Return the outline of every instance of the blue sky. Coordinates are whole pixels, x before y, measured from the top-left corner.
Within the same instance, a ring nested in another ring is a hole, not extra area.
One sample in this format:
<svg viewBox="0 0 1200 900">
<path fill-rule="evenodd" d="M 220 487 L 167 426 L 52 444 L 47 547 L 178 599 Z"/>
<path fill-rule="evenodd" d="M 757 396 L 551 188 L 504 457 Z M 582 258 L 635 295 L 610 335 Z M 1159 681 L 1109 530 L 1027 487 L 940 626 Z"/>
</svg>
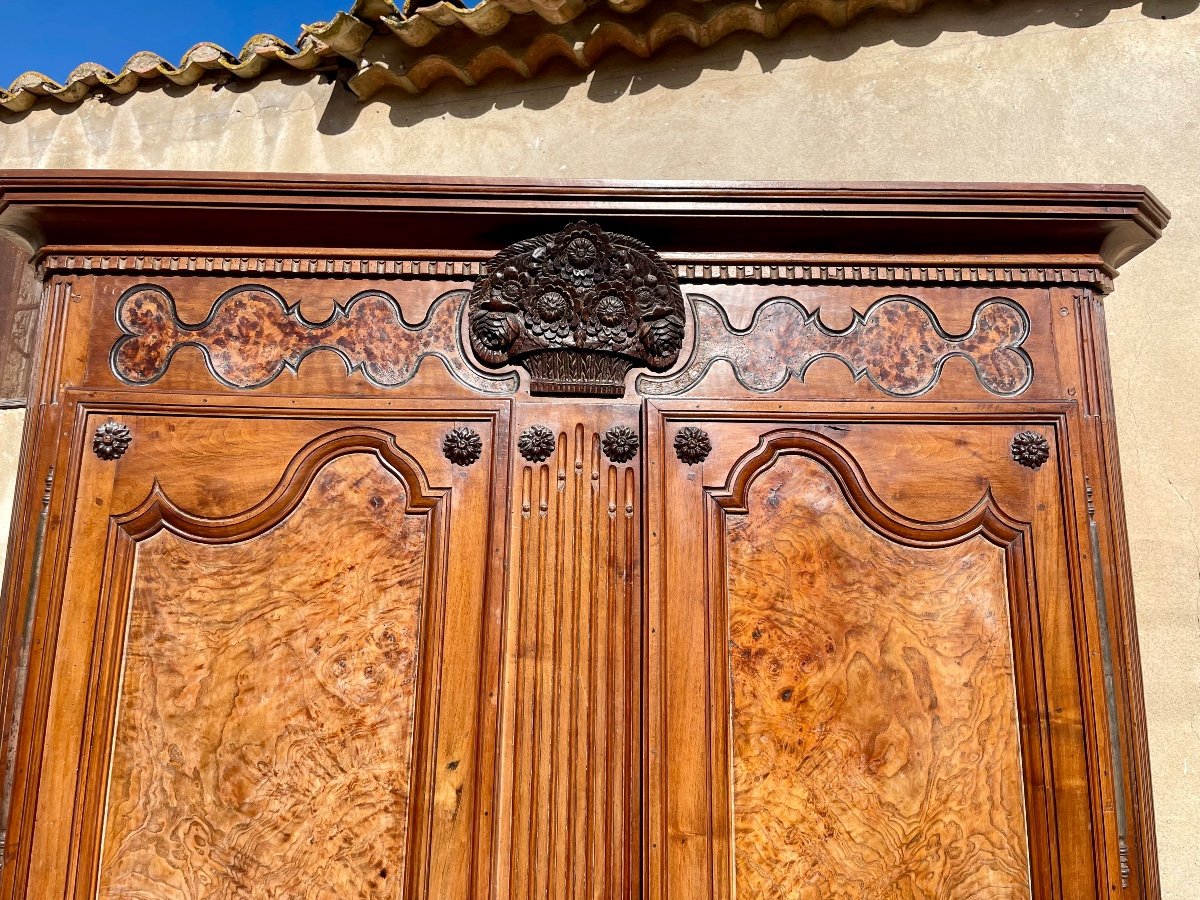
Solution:
<svg viewBox="0 0 1200 900">
<path fill-rule="evenodd" d="M 92 0 L 0 0 L 0 26 L 4 33 L 0 45 L 0 85 L 6 88 L 17 75 L 29 70 L 39 71 L 61 82 L 75 66 L 85 61 L 97 62 L 115 71 L 135 52 L 150 49 L 176 64 L 187 49 L 201 41 L 213 41 L 236 53 L 251 36 L 264 32 L 275 34 L 291 43 L 300 35 L 300 24 L 329 19 L 340 9 L 349 8 L 353 0 L 151 0 L 123 0 L 119 3 L 98 3 Z"/>
</svg>

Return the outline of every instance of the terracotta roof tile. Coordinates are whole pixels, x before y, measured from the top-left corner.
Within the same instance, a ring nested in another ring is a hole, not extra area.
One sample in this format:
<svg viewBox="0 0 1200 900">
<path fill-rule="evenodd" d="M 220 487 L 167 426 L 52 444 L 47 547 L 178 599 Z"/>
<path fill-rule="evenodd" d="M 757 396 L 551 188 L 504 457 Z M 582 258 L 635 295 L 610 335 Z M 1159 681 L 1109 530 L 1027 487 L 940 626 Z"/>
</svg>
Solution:
<svg viewBox="0 0 1200 900">
<path fill-rule="evenodd" d="M 127 94 L 137 89 L 143 82 L 164 81 L 183 86 L 192 85 L 211 73 L 224 72 L 238 79 L 255 79 L 272 67 L 284 65 L 296 70 L 311 70 L 340 55 L 355 59 L 373 32 L 372 26 L 351 15 L 340 13 L 330 22 L 305 26 L 295 46 L 269 34 L 255 35 L 237 55 L 214 43 L 202 42 L 189 49 L 177 67 L 157 54 L 147 51 L 136 53 L 117 73 L 95 63 L 85 63 L 75 68 L 62 84 L 38 72 L 28 72 L 18 76 L 7 91 L 0 88 L 0 107 L 17 112 L 26 110 L 44 96 L 66 103 L 77 103 L 98 89 L 103 88 L 118 94 Z"/>
<path fill-rule="evenodd" d="M 704 48 L 735 32 L 749 32 L 773 39 L 798 18 L 815 17 L 837 27 L 868 10 L 878 8 L 905 13 L 915 12 L 931 0 L 486 0 L 469 9 L 447 0 L 415 8 L 409 2 L 399 9 L 391 0 L 356 0 L 349 13 L 340 12 L 329 21 L 305 25 L 295 46 L 269 34 L 253 37 L 237 55 L 213 43 L 196 44 L 177 66 L 150 52 L 137 53 L 116 73 L 90 62 L 77 67 L 62 84 L 33 71 L 19 76 L 7 91 L 0 88 L 0 107 L 17 112 L 27 110 L 44 97 L 75 104 L 99 89 L 126 95 L 144 83 L 165 82 L 187 86 L 215 72 L 250 81 L 272 68 L 284 67 L 305 71 L 332 64 L 340 56 L 358 66 L 347 85 L 363 100 L 388 87 L 419 93 L 444 77 L 472 86 L 503 70 L 531 79 L 553 59 L 562 59 L 584 71 L 591 70 L 604 55 L 619 48 L 644 59 L 678 38 Z"/>
</svg>

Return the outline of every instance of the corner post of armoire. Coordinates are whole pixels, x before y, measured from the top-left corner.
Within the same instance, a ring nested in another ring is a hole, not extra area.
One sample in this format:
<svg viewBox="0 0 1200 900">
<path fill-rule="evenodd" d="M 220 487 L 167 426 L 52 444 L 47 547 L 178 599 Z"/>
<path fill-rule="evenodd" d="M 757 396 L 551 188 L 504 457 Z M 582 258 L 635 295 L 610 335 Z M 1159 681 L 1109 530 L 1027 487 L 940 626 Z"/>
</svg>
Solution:
<svg viewBox="0 0 1200 900">
<path fill-rule="evenodd" d="M 1086 500 L 1093 557 L 1093 591 L 1107 620 L 1099 651 L 1106 682 L 1103 695 L 1111 760 L 1115 768 L 1113 805 L 1119 828 L 1119 856 L 1117 876 L 1121 888 L 1140 898 L 1160 896 L 1149 750 L 1131 560 L 1123 493 L 1105 307 L 1107 291 L 1082 286 L 1071 293 L 1079 317 L 1080 363 L 1084 381 L 1080 415 L 1085 424 L 1082 453 L 1086 480 Z"/>
</svg>

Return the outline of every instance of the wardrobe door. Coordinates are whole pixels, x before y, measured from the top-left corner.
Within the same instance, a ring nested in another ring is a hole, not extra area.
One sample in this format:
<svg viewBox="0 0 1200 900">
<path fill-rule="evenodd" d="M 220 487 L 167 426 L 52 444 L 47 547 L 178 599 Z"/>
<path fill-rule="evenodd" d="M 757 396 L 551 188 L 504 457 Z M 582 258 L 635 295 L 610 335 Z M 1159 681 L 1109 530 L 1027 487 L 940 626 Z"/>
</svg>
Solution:
<svg viewBox="0 0 1200 900">
<path fill-rule="evenodd" d="M 1100 811 L 1090 808 L 1080 663 L 1072 625 L 1082 606 L 1067 550 L 1076 539 L 1059 411 L 957 411 L 953 423 L 933 404 L 898 415 L 813 413 L 801 407 L 728 403 L 707 413 L 690 405 L 651 404 L 647 414 L 648 552 L 647 556 L 649 896 L 666 900 L 830 900 L 834 898 L 1095 898 Z"/>
<path fill-rule="evenodd" d="M 488 563 L 503 535 L 493 511 L 507 490 L 493 450 L 506 436 L 499 404 L 490 409 L 428 410 L 325 419 L 295 411 L 90 412 L 79 419 L 69 559 L 51 591 L 49 635 L 58 634 L 36 792 L 37 814 L 26 897 L 471 898 L 486 895 L 491 835 L 500 586 Z"/>
</svg>

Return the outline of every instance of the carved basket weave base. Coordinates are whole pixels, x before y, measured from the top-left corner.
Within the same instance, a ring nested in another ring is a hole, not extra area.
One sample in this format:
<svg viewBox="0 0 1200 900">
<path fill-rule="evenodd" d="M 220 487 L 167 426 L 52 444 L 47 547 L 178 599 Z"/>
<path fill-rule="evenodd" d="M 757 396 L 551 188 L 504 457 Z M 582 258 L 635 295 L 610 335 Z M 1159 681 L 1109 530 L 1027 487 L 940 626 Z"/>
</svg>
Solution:
<svg viewBox="0 0 1200 900">
<path fill-rule="evenodd" d="M 551 350 L 530 354 L 521 361 L 531 375 L 530 390 L 533 394 L 561 394 L 621 397 L 625 391 L 625 378 L 633 364 L 631 360 L 607 353 L 593 352 L 573 348 L 560 350 Z"/>
</svg>

